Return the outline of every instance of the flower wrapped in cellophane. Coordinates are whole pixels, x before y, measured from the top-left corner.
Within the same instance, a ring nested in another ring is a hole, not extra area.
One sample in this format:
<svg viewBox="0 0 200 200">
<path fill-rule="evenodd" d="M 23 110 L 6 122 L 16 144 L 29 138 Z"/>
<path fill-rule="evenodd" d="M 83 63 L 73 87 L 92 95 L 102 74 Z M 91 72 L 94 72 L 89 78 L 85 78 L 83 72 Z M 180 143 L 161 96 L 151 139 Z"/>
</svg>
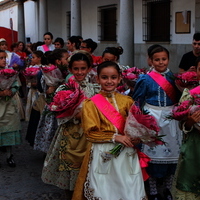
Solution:
<svg viewBox="0 0 200 200">
<path fill-rule="evenodd" d="M 13 84 L 16 80 L 18 75 L 18 72 L 12 69 L 4 69 L 0 70 L 0 90 L 6 90 L 10 89 Z M 5 96 L 5 100 L 8 101 L 11 97 L 9 96 Z"/>
<path fill-rule="evenodd" d="M 125 134 L 131 137 L 132 140 L 139 139 L 142 143 L 152 147 L 165 144 L 163 140 L 163 136 L 165 135 L 158 135 L 159 130 L 159 126 L 158 126 L 155 118 L 151 115 L 144 111 L 142 112 L 136 105 L 132 105 L 129 112 L 128 116 L 126 120 L 124 131 Z M 111 149 L 109 153 L 114 155 L 117 157 L 120 153 L 123 150 L 124 146 L 123 144 L 118 144 L 112 149 Z"/>
<path fill-rule="evenodd" d="M 197 73 L 193 71 L 189 71 L 187 72 L 183 72 L 185 73 L 175 75 L 176 81 L 175 79 L 175 83 L 177 87 L 181 92 L 186 88 L 191 89 L 195 87 L 199 84 L 199 81 L 197 77 Z"/>
<path fill-rule="evenodd" d="M 140 74 L 144 74 L 146 73 L 146 69 L 140 69 L 136 67 L 132 67 L 132 68 L 125 69 L 122 73 L 123 78 L 127 80 L 136 81 L 138 78 Z"/>
<path fill-rule="evenodd" d="M 46 85 L 50 86 L 54 86 L 56 87 L 60 85 L 60 82 L 61 84 L 64 80 L 62 74 L 60 70 L 57 66 L 53 65 L 49 65 L 51 66 L 43 66 L 41 67 L 44 78 Z"/>
<path fill-rule="evenodd" d="M 33 83 L 37 83 L 37 76 L 40 70 L 40 68 L 34 67 L 28 67 L 30 68 L 26 68 L 23 72 L 23 76 L 24 75 L 27 81 L 28 82 Z"/>
<path fill-rule="evenodd" d="M 64 119 L 65 122 L 70 120 L 71 119 L 80 111 L 81 103 L 86 97 L 85 98 L 84 92 L 80 89 L 79 85 L 74 81 L 72 80 L 60 86 L 54 97 L 52 102 L 49 106 L 51 111 L 55 112 L 56 116 L 56 117 L 60 123 Z"/>
<path fill-rule="evenodd" d="M 179 102 L 179 104 L 175 106 L 174 107 L 170 116 L 167 116 L 168 119 L 174 119 L 179 121 L 183 121 L 186 120 L 189 114 L 192 114 L 197 111 L 200 110 L 200 94 L 191 94 L 184 100 Z M 194 125 L 196 128 L 200 130 L 200 122 Z"/>
<path fill-rule="evenodd" d="M 133 90 L 135 86 L 136 82 L 139 77 L 140 74 L 146 74 L 146 69 L 140 69 L 136 67 L 131 67 L 133 68 L 130 68 L 123 70 L 122 75 L 122 83 L 117 89 L 120 93 L 124 94 L 124 92 L 128 89 Z"/>
<path fill-rule="evenodd" d="M 10 89 L 12 85 L 17 78 L 18 74 L 18 72 L 12 69 L 4 69 L 0 70 L 0 89 L 3 90 Z"/>
<path fill-rule="evenodd" d="M 140 139 L 142 143 L 150 146 L 163 145 L 164 143 L 164 141 L 162 139 L 163 135 L 158 135 L 159 129 L 159 127 L 157 123 L 155 118 L 151 115 L 150 115 L 145 111 L 142 112 L 139 107 L 135 106 L 137 105 L 132 105 L 131 109 L 130 109 L 128 117 L 127 117 L 125 126 L 124 131 L 125 134 L 129 135 L 132 139 L 136 139 L 136 138 Z"/>
</svg>

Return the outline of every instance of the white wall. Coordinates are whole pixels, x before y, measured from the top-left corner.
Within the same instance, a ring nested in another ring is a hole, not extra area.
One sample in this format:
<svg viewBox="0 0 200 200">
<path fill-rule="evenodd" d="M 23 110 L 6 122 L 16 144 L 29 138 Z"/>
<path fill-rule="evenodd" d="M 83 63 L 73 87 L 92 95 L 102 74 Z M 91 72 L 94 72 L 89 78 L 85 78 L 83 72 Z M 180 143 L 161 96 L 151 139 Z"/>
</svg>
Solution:
<svg viewBox="0 0 200 200">
<path fill-rule="evenodd" d="M 62 9 L 61 4 L 62 6 L 62 1 L 60 0 L 55 2 L 55 0 L 48 0 L 47 2 L 48 12 L 47 10 L 48 18 L 47 16 L 48 22 L 48 31 L 49 31 L 53 34 L 54 38 L 54 39 L 58 37 L 62 37 L 62 29 L 66 27 L 62 27 Z"/>
<path fill-rule="evenodd" d="M 178 0 L 174 0 L 173 2 L 172 0 L 171 12 L 172 16 L 171 31 L 171 35 L 172 35 L 171 39 L 171 44 L 191 44 L 192 42 L 192 37 L 195 32 L 195 1 L 187 0 L 183 1 L 185 2 Z M 176 34 L 175 31 L 175 13 L 177 12 L 181 12 L 185 10 L 190 11 L 191 11 L 191 33 L 181 34 Z"/>
<path fill-rule="evenodd" d="M 99 43 L 98 38 L 98 7 L 103 6 L 105 6 L 113 4 L 118 4 L 119 6 L 119 0 L 103 0 L 99 1 L 89 0 L 81 0 L 81 4 L 82 12 L 81 14 L 82 18 L 82 36 L 84 39 L 91 38 L 95 41 Z M 118 5 L 117 12 L 118 13 L 117 15 L 119 16 L 119 7 Z M 116 22 L 119 23 L 119 21 Z"/>
<path fill-rule="evenodd" d="M 13 24 L 13 30 L 18 31 L 18 6 L 13 6 L 13 7 L 3 10 L 0 13 L 0 26 L 7 28 L 11 29 L 9 28 L 11 28 L 10 25 L 10 18 L 12 18 Z"/>
<path fill-rule="evenodd" d="M 61 36 L 64 40 L 66 43 L 67 39 L 67 12 L 71 10 L 70 3 L 70 1 L 62 0 L 61 7 L 61 19 L 62 17 L 61 24 L 62 29 L 61 32 Z"/>
<path fill-rule="evenodd" d="M 135 44 L 142 43 L 146 43 L 143 40 L 143 30 L 142 15 L 142 1 L 140 0 L 136 0 L 138 1 L 134 1 L 134 42 Z"/>
<path fill-rule="evenodd" d="M 26 1 L 24 4 L 24 9 L 25 25 L 25 37 L 30 37 L 32 43 L 34 43 L 38 41 L 38 14 L 37 3 L 33 1 Z"/>
</svg>

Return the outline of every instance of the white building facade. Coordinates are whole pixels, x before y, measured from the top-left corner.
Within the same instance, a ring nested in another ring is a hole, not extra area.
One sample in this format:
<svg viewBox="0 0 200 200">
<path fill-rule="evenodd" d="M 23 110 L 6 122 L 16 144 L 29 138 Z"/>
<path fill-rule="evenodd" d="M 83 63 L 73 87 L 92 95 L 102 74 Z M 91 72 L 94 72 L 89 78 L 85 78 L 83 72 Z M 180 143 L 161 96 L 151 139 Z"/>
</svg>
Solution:
<svg viewBox="0 0 200 200">
<path fill-rule="evenodd" d="M 200 0 L 185 0 L 181 1 L 177 0 L 103 0 L 99 1 L 91 0 L 48 0 L 22 1 L 18 0 L 12 1 L 8 0 L 0 5 L 0 27 L 10 28 L 9 19 L 13 18 L 13 29 L 18 31 L 18 37 L 26 42 L 27 37 L 32 43 L 43 40 L 43 34 L 48 31 L 52 32 L 54 38 L 61 37 L 66 41 L 69 36 L 74 35 L 81 35 L 84 39 L 91 38 L 98 43 L 98 47 L 95 51 L 95 55 L 101 55 L 105 47 L 110 46 L 123 46 L 124 52 L 120 58 L 120 63 L 125 65 L 136 66 L 142 68 L 147 66 L 147 48 L 151 45 L 156 43 L 165 46 L 170 52 L 170 64 L 169 68 L 174 72 L 178 72 L 178 65 L 183 54 L 191 50 L 192 37 L 194 33 L 200 31 Z"/>
</svg>

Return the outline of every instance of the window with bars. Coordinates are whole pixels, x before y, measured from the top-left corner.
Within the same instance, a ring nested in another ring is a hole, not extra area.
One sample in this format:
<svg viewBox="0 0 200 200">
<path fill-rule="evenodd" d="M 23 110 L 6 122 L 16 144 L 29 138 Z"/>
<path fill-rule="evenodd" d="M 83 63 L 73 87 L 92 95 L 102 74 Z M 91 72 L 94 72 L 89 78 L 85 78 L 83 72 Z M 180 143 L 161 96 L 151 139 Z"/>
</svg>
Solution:
<svg viewBox="0 0 200 200">
<path fill-rule="evenodd" d="M 98 17 L 98 39 L 101 41 L 116 41 L 116 31 L 117 21 L 116 12 L 117 8 L 116 5 L 108 5 L 110 6 L 106 6 L 98 7 L 98 12 L 99 16 Z"/>
<path fill-rule="evenodd" d="M 170 41 L 170 4 L 171 0 L 143 0 L 143 39 L 144 41 L 148 41 L 157 42 L 155 41 L 161 42 Z"/>
</svg>

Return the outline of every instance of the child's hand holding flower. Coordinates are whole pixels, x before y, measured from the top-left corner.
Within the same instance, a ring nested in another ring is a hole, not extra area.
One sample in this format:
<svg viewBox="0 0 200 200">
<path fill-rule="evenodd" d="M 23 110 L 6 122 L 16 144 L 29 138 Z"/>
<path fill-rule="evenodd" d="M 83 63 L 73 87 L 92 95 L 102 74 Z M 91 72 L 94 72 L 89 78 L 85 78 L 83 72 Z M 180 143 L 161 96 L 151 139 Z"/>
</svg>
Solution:
<svg viewBox="0 0 200 200">
<path fill-rule="evenodd" d="M 200 122 L 200 110 L 195 111 L 193 114 L 188 114 L 188 117 L 185 124 L 186 128 L 187 129 L 191 129 L 192 126 L 197 123 Z"/>
<path fill-rule="evenodd" d="M 133 147 L 134 146 L 132 142 L 132 140 L 129 136 L 125 135 L 116 135 L 115 138 L 115 142 L 120 143 L 126 146 L 127 147 Z"/>
</svg>

